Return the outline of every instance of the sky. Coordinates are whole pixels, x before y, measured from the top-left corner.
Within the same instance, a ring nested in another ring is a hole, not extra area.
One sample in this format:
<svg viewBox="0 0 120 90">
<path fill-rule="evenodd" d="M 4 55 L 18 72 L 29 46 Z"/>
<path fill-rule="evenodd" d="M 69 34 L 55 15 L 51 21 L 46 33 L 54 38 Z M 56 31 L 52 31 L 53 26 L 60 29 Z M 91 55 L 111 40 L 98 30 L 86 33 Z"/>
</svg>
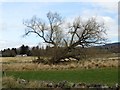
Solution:
<svg viewBox="0 0 120 90">
<path fill-rule="evenodd" d="M 17 48 L 21 46 L 22 44 L 31 46 L 35 46 L 43 42 L 39 37 L 34 34 L 32 34 L 26 37 L 22 37 L 25 32 L 25 27 L 23 23 L 24 20 L 30 19 L 34 16 L 36 16 L 38 17 L 46 20 L 46 14 L 50 11 L 54 12 L 58 12 L 61 16 L 68 20 L 72 19 L 78 16 L 79 16 L 82 18 L 88 18 L 94 16 L 96 16 L 97 17 L 99 21 L 104 21 L 108 30 L 107 29 L 107 34 L 108 42 L 112 43 L 113 42 L 118 42 L 118 4 L 117 0 L 113 2 L 109 0 L 110 1 L 105 0 L 101 2 L 96 2 L 98 1 L 93 0 L 86 2 L 82 1 L 84 0 L 76 1 L 72 2 L 74 1 L 67 2 L 69 1 L 63 2 L 65 1 L 59 0 L 58 2 L 52 1 L 54 2 L 49 2 L 46 0 L 44 1 L 46 2 L 41 2 L 37 0 L 31 1 L 33 2 L 27 1 L 25 2 L 18 0 L 20 2 L 15 2 L 15 0 L 9 0 L 11 1 L 6 0 L 2 0 L 0 3 L 0 50 L 2 50 L 6 48 L 11 48 L 15 47 Z"/>
</svg>

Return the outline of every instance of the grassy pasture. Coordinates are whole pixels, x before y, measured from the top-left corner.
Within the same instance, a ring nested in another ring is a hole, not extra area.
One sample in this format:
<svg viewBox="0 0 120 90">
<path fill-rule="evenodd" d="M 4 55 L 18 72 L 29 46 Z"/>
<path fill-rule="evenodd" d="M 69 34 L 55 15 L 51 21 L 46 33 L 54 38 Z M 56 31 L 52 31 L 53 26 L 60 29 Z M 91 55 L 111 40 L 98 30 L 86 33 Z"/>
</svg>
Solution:
<svg viewBox="0 0 120 90">
<path fill-rule="evenodd" d="M 38 80 L 43 81 L 50 81 L 57 82 L 65 80 L 72 82 L 84 82 L 89 84 L 90 83 L 94 83 L 107 84 L 111 86 L 116 84 L 114 83 L 118 83 L 118 71 L 117 66 L 118 68 L 118 62 L 119 58 L 117 57 L 111 57 L 103 58 L 105 57 L 99 58 L 95 58 L 87 60 L 80 60 L 78 63 L 74 62 L 66 64 L 52 65 L 37 64 L 33 63 L 25 63 L 23 62 L 28 62 L 36 58 L 34 57 L 0 57 L 1 62 L 9 62 L 7 63 L 3 63 L 2 65 L 2 69 L 6 71 L 6 76 L 12 76 L 16 78 L 22 78 L 26 80 L 34 81 Z M 16 63 L 11 63 L 14 62 Z"/>
<path fill-rule="evenodd" d="M 0 62 L 26 62 L 31 61 L 37 57 L 30 56 L 26 56 L 28 57 L 0 57 Z"/>
<path fill-rule="evenodd" d="M 30 56 L 24 56 L 26 57 L 21 56 L 17 56 L 15 57 L 0 57 L 0 62 L 28 62 L 33 60 L 37 58 L 38 57 Z M 105 59 L 107 58 L 111 58 L 118 57 L 120 55 L 118 54 L 104 54 L 106 55 L 102 54 L 102 56 L 98 55 L 97 57 L 93 56 L 95 57 L 92 57 L 92 59 L 98 58 L 102 58 L 101 57 Z M 45 57 L 44 56 L 44 58 L 45 58 Z M 46 57 L 46 59 L 47 59 L 47 58 Z"/>
<path fill-rule="evenodd" d="M 68 70 L 48 70 L 32 71 L 7 71 L 6 74 L 8 76 L 12 76 L 16 78 L 22 78 L 28 80 L 38 80 L 51 81 L 56 82 L 60 81 L 65 80 L 72 82 L 78 82 L 93 83 L 98 83 L 112 85 L 116 85 L 114 84 L 118 82 L 118 69 L 116 68 L 104 68 L 102 69 L 86 69 L 88 70 L 84 69 Z"/>
</svg>

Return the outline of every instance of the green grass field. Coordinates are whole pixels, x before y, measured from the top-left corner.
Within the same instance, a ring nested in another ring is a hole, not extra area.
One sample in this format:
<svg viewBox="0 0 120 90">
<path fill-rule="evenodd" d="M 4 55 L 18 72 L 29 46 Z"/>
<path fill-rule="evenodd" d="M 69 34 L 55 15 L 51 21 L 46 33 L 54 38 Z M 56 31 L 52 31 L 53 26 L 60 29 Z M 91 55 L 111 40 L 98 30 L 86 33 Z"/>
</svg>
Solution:
<svg viewBox="0 0 120 90">
<path fill-rule="evenodd" d="M 65 80 L 72 82 L 78 82 L 93 83 L 98 83 L 112 85 L 118 82 L 118 69 L 114 68 L 106 68 L 104 69 L 87 69 L 89 70 L 84 69 L 70 70 L 51 70 L 41 71 L 43 70 L 39 71 L 7 71 L 6 74 L 8 76 L 14 76 L 16 78 L 22 78 L 28 80 L 37 80 L 52 81 L 56 82 L 60 81 Z"/>
</svg>

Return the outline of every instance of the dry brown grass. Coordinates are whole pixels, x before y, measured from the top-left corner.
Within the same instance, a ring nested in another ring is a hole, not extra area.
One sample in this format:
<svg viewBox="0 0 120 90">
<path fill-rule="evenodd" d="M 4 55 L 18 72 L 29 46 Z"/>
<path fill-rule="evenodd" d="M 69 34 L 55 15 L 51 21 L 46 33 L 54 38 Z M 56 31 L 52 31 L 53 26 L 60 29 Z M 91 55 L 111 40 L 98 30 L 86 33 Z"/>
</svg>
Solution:
<svg viewBox="0 0 120 90">
<path fill-rule="evenodd" d="M 29 85 L 26 85 L 26 88 L 41 88 L 41 84 L 37 81 L 31 81 L 27 84 Z"/>
<path fill-rule="evenodd" d="M 14 88 L 12 87 L 16 88 L 20 88 L 21 87 L 17 82 L 15 78 L 11 76 L 7 77 L 3 77 L 2 80 L 2 84 L 3 88 Z"/>
<path fill-rule="evenodd" d="M 0 57 L 0 62 L 26 62 L 31 61 L 37 57 Z"/>
<path fill-rule="evenodd" d="M 113 58 L 111 59 L 108 58 L 104 59 L 99 60 L 101 59 L 99 59 L 95 60 L 97 59 L 85 60 L 79 61 L 78 63 L 74 62 L 67 64 L 52 65 L 49 65 L 45 64 L 47 65 L 42 64 L 28 63 L 18 63 L 4 64 L 2 65 L 2 69 L 5 70 L 10 70 L 19 71 L 32 70 L 36 71 L 37 70 L 52 70 L 50 69 L 61 70 L 69 69 L 84 68 L 88 69 L 91 68 L 95 68 L 110 67 L 118 67 L 118 58 Z"/>
<path fill-rule="evenodd" d="M 0 90 L 2 89 L 2 77 L 0 77 Z"/>
<path fill-rule="evenodd" d="M 2 88 L 38 88 L 45 87 L 41 85 L 43 84 L 39 83 L 39 81 L 30 81 L 26 84 L 22 84 L 18 82 L 18 79 L 15 79 L 15 78 L 11 76 L 7 76 L 6 78 L 6 76 L 2 78 Z"/>
<path fill-rule="evenodd" d="M 1 87 L 4 88 L 47 88 L 47 84 L 50 82 L 40 81 L 36 80 L 32 80 L 28 81 L 25 85 L 24 83 L 19 83 L 19 80 L 23 80 L 19 78 L 17 79 L 13 78 L 15 77 L 10 76 L 6 76 L 2 78 L 2 83 Z M 25 79 L 25 81 L 26 81 L 26 80 Z"/>
</svg>

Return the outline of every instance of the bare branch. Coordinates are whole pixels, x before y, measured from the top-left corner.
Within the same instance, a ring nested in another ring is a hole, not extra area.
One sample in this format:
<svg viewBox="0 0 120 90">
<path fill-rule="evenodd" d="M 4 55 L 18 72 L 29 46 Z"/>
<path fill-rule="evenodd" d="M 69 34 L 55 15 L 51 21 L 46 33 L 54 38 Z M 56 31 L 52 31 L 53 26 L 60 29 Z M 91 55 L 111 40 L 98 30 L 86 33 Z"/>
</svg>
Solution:
<svg viewBox="0 0 120 90">
<path fill-rule="evenodd" d="M 64 39 L 63 39 L 65 43 L 65 46 L 68 47 L 68 44 L 66 40 Z"/>
<path fill-rule="evenodd" d="M 105 30 L 104 24 L 99 24 L 98 21 L 97 23 L 95 18 L 93 18 L 90 19 L 84 23 L 80 22 L 79 18 L 77 19 L 79 22 L 76 21 L 76 22 L 77 23 L 73 22 L 72 30 L 73 28 L 72 32 L 73 30 L 70 44 L 70 46 L 74 47 L 79 45 L 84 46 L 89 46 L 91 44 L 103 44 L 104 41 L 105 43 L 105 40 L 103 36 L 104 33 L 105 35 L 106 28 Z M 76 35 L 78 39 L 75 43 L 75 40 L 73 43 L 73 41 L 75 37 L 75 35 Z"/>
<path fill-rule="evenodd" d="M 62 56 L 52 56 L 55 61 L 59 60 L 59 59 L 64 57 L 66 54 L 77 46 L 81 46 L 82 48 L 98 44 L 102 44 L 105 43 L 106 39 L 104 36 L 106 31 L 106 29 L 104 23 L 99 23 L 96 18 L 91 18 L 85 21 L 81 21 L 83 20 L 79 18 L 81 17 L 77 17 L 70 25 L 67 29 L 69 32 L 67 34 L 63 33 L 66 28 L 62 27 L 63 23 L 64 24 L 61 16 L 57 13 L 48 12 L 47 15 L 48 22 L 45 22 L 38 18 L 34 17 L 31 20 L 24 22 L 24 24 L 26 27 L 25 37 L 26 36 L 30 34 L 28 33 L 34 33 L 39 36 L 39 37 L 43 39 L 44 42 L 53 45 L 55 48 L 55 55 L 58 53 L 57 50 L 60 47 L 64 47 L 64 50 L 60 53 L 62 53 Z"/>
</svg>

